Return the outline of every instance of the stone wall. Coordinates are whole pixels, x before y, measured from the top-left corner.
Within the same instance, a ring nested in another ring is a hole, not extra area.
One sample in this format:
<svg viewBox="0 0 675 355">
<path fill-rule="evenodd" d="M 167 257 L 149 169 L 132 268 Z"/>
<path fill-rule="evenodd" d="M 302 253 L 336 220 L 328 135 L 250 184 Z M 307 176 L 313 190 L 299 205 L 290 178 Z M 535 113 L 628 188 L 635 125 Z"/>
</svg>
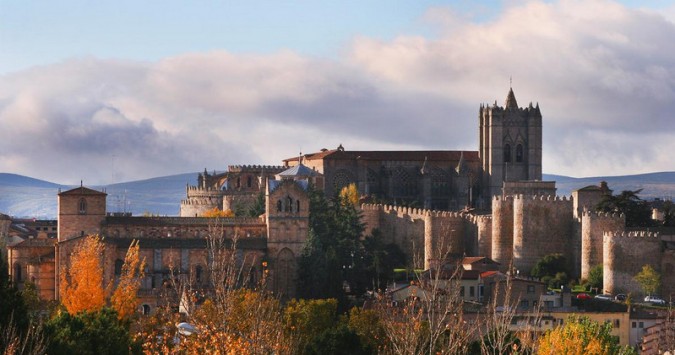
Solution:
<svg viewBox="0 0 675 355">
<path fill-rule="evenodd" d="M 539 259 L 548 254 L 559 253 L 565 254 L 572 267 L 573 259 L 573 249 L 574 245 L 572 223 L 573 218 L 572 207 L 572 200 L 565 197 L 549 196 L 514 196 L 513 247 L 513 266 L 522 273 L 529 274 L 531 269 Z"/>
<path fill-rule="evenodd" d="M 655 233 L 644 231 L 622 232 L 614 232 L 608 231 L 603 234 L 603 286 L 606 292 L 613 294 L 622 293 L 626 294 L 643 295 L 640 285 L 634 280 L 634 276 L 639 273 L 644 265 L 651 265 L 657 272 L 661 272 L 661 241 L 659 235 Z"/>
</svg>

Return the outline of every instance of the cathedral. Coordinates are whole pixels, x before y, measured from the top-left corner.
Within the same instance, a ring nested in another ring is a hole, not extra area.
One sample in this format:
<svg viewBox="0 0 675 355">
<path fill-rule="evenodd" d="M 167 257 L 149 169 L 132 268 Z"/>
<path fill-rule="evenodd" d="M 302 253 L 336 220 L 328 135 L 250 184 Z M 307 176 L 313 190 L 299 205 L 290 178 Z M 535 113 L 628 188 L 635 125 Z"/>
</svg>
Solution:
<svg viewBox="0 0 675 355">
<path fill-rule="evenodd" d="M 180 217 L 138 217 L 106 211 L 106 193 L 81 186 L 58 194 L 57 236 L 44 233 L 12 237 L 8 231 L 9 223 L 1 223 L 0 236 L 7 238 L 7 256 L 11 277 L 18 286 L 31 281 L 43 299 L 58 299 L 60 274 L 68 265 L 68 256 L 77 242 L 87 235 L 96 234 L 104 236 L 104 281 L 113 283 L 119 276 L 126 251 L 133 239 L 138 241 L 147 265 L 139 294 L 142 312 L 151 312 L 167 280 L 176 273 L 188 276 L 196 286 L 208 287 L 208 261 L 207 238 L 216 229 L 227 240 L 236 240 L 236 260 L 250 271 L 251 283 L 267 274 L 270 289 L 287 298 L 295 296 L 297 264 L 309 232 L 309 185 L 321 189 L 330 197 L 352 183 L 356 185 L 365 203 L 360 207 L 367 234 L 378 228 L 384 237 L 410 255 L 424 254 L 426 268 L 432 263 L 430 252 L 441 241 L 447 242 L 453 255 L 492 257 L 504 269 L 510 265 L 526 275 L 538 258 L 559 251 L 567 256 L 576 279 L 597 263 L 605 265 L 605 283 L 611 292 L 636 290 L 637 285 L 627 276 L 645 262 L 652 263 L 656 270 L 672 270 L 675 262 L 673 238 L 643 231 L 639 238 L 627 231 L 621 216 L 598 215 L 588 212 L 602 196 L 602 190 L 588 187 L 575 191 L 574 197 L 556 197 L 555 182 L 542 181 L 542 116 L 538 105 L 518 106 L 514 93 L 510 88 L 504 104 L 480 105 L 478 118 L 479 146 L 477 151 L 350 151 L 341 146 L 285 159 L 280 166 L 249 165 L 231 166 L 223 173 L 198 173 L 196 185 L 186 185 L 186 197 L 180 202 Z M 233 211 L 235 217 L 205 218 L 203 213 L 213 210 Z M 633 263 L 620 262 L 616 255 L 632 254 Z"/>
</svg>

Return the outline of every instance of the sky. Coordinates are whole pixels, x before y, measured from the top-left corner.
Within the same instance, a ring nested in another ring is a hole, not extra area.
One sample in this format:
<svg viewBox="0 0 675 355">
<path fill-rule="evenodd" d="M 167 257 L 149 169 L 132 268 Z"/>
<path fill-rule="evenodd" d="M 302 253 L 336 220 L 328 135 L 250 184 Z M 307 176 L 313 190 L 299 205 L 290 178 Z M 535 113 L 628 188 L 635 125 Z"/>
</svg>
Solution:
<svg viewBox="0 0 675 355">
<path fill-rule="evenodd" d="M 202 170 L 223 170 L 233 164 L 280 164 L 282 159 L 343 145 L 347 150 L 478 150 L 478 110 L 480 104 L 503 104 L 511 85 L 520 106 L 539 103 L 544 120 L 543 172 L 578 177 L 633 174 L 675 170 L 675 4 L 671 1 L 430 1 L 152 1 L 0 1 L 0 172 L 16 173 L 64 184 L 106 184 Z"/>
</svg>

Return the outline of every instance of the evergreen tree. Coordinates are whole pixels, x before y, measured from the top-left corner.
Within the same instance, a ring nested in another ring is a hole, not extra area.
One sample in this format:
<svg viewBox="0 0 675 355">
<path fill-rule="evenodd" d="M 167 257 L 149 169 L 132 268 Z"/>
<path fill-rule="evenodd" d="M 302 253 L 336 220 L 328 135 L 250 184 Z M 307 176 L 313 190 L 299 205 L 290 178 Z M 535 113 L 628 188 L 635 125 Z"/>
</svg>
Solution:
<svg viewBox="0 0 675 355">
<path fill-rule="evenodd" d="M 653 221 L 651 218 L 651 208 L 647 203 L 638 197 L 638 195 L 642 189 L 634 191 L 624 190 L 618 195 L 605 195 L 596 207 L 596 211 L 622 213 L 625 215 L 627 227 L 649 227 L 653 225 Z"/>
</svg>

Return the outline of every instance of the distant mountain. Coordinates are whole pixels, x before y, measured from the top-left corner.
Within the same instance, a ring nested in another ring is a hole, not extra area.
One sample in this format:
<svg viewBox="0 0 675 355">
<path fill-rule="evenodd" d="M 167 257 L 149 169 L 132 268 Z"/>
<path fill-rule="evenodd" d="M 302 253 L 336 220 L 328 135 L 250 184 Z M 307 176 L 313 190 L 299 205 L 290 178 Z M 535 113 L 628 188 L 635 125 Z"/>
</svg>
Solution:
<svg viewBox="0 0 675 355">
<path fill-rule="evenodd" d="M 606 181 L 610 189 L 617 193 L 626 190 L 642 190 L 639 195 L 642 199 L 649 200 L 657 198 L 673 199 L 675 196 L 675 172 L 657 172 L 653 173 L 621 176 L 607 176 L 578 178 L 556 175 L 543 174 L 543 180 L 550 181 L 556 181 L 557 191 L 559 195 L 565 195 L 569 196 L 573 190 L 592 185 L 599 185 L 601 181 Z"/>
<path fill-rule="evenodd" d="M 178 216 L 181 199 L 185 198 L 187 184 L 196 185 L 197 172 L 194 172 L 121 183 L 104 186 L 89 186 L 98 190 L 104 190 L 108 193 L 107 210 L 113 212 L 130 212 L 134 215 L 152 214 L 165 216 Z M 18 217 L 30 217 L 42 219 L 55 219 L 57 211 L 56 204 L 59 190 L 64 191 L 76 186 L 61 185 L 50 182 L 14 174 L 0 173 L 0 213 Z M 598 185 L 602 181 L 606 181 L 611 189 L 616 193 L 625 190 L 642 190 L 639 197 L 649 200 L 656 198 L 672 199 L 675 195 L 675 172 L 661 172 L 648 174 L 620 176 L 590 177 L 578 178 L 556 175 L 544 174 L 543 179 L 547 181 L 556 181 L 559 195 L 569 196 L 573 190 L 592 185 Z"/>
<path fill-rule="evenodd" d="M 149 214 L 175 216 L 179 214 L 180 202 L 185 197 L 186 184 L 196 185 L 196 172 L 154 178 L 143 180 L 121 183 L 104 186 L 88 186 L 94 189 L 108 192 L 107 205 L 107 210 L 113 212 L 131 212 L 135 215 Z M 57 212 L 57 192 L 67 190 L 76 186 L 61 185 L 20 175 L 0 173 L 0 213 L 18 217 L 29 217 L 43 219 L 55 219 Z"/>
</svg>

